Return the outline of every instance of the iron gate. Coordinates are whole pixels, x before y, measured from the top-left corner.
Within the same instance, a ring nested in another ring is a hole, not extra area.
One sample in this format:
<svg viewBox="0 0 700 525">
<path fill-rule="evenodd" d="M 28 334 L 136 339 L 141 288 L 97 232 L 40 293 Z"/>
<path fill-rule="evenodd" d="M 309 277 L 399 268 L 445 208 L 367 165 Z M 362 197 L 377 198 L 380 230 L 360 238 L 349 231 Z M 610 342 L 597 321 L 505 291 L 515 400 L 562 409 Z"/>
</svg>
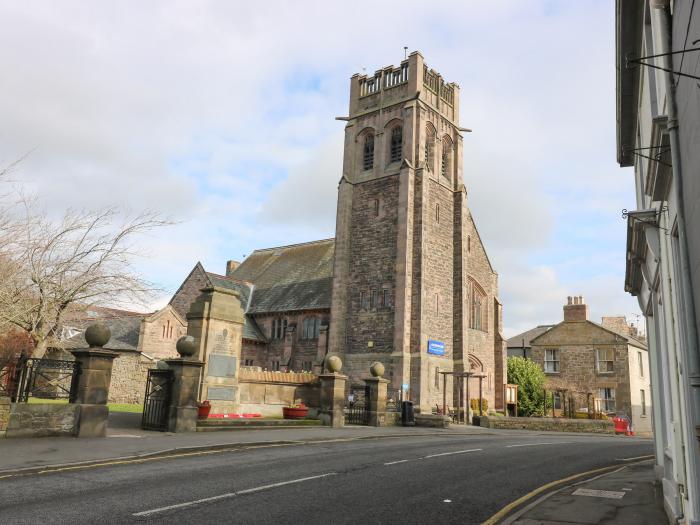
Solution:
<svg viewBox="0 0 700 525">
<path fill-rule="evenodd" d="M 0 361 L 0 395 L 10 397 L 13 402 L 28 402 L 30 397 L 42 399 L 67 399 L 70 403 L 74 402 L 77 391 L 77 382 L 80 372 L 79 362 L 66 360 L 29 358 L 22 356 L 17 359 Z"/>
<path fill-rule="evenodd" d="M 345 420 L 346 424 L 363 425 L 369 425 L 369 386 L 365 386 L 363 389 L 357 388 L 351 388 L 348 395 L 345 410 Z"/>
<path fill-rule="evenodd" d="M 173 377 L 172 371 L 165 369 L 150 369 L 148 372 L 141 427 L 145 430 L 150 430 L 163 431 L 167 430 Z"/>
</svg>

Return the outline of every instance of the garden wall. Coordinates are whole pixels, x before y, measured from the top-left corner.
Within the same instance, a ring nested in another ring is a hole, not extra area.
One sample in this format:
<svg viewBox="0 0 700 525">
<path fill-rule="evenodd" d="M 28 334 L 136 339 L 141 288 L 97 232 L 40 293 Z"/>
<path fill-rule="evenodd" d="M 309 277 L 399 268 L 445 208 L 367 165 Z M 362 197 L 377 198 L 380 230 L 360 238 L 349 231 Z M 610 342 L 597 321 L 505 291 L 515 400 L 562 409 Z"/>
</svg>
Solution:
<svg viewBox="0 0 700 525">
<path fill-rule="evenodd" d="M 10 399 L 6 397 L 0 397 L 0 437 L 4 436 L 9 421 L 10 411 Z"/>
<path fill-rule="evenodd" d="M 503 417 L 489 416 L 482 416 L 479 421 L 480 426 L 488 428 L 501 429 L 515 429 L 528 430 L 551 431 L 614 434 L 614 423 L 610 420 L 569 419 L 561 418 Z"/>
<path fill-rule="evenodd" d="M 6 437 L 37 437 L 60 436 L 75 436 L 78 430 L 81 405 L 77 404 L 40 404 L 16 403 L 11 405 L 8 423 L 6 431 Z"/>
</svg>

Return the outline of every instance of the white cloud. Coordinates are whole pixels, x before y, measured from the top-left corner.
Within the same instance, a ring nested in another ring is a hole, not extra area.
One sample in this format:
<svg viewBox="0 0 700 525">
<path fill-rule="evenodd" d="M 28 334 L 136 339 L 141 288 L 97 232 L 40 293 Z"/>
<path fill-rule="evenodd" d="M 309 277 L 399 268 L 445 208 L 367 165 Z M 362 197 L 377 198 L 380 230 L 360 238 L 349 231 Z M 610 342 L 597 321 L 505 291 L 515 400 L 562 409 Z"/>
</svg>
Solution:
<svg viewBox="0 0 700 525">
<path fill-rule="evenodd" d="M 143 262 L 143 272 L 172 290 L 198 259 L 214 271 L 223 271 L 225 259 L 241 257 L 255 248 L 333 235 L 337 183 L 341 175 L 343 126 L 332 118 L 347 113 L 348 77 L 366 67 L 368 72 L 403 58 L 403 45 L 422 50 L 428 64 L 462 86 L 461 123 L 475 130 L 465 138 L 465 179 L 474 216 L 500 278 L 507 327 L 525 327 L 553 319 L 567 293 L 582 293 L 611 308 L 626 309 L 630 299 L 621 290 L 622 266 L 600 269 L 613 256 L 599 255 L 588 273 L 578 253 L 562 260 L 561 253 L 571 248 L 557 236 L 556 226 L 576 209 L 582 228 L 593 221 L 606 232 L 623 227 L 616 210 L 632 202 L 632 180 L 614 165 L 614 103 L 613 6 L 608 2 L 443 2 L 438 9 L 426 2 L 270 2 L 259 4 L 212 2 L 3 2 L 0 6 L 3 28 L 0 39 L 3 80 L 0 85 L 0 163 L 9 163 L 31 148 L 37 148 L 16 175 L 39 193 L 55 215 L 67 206 L 94 207 L 117 204 L 160 210 L 184 222 L 145 244 L 155 256 Z M 594 276 L 590 282 L 576 282 L 576 273 Z M 547 264 L 548 253 L 558 256 Z"/>
</svg>

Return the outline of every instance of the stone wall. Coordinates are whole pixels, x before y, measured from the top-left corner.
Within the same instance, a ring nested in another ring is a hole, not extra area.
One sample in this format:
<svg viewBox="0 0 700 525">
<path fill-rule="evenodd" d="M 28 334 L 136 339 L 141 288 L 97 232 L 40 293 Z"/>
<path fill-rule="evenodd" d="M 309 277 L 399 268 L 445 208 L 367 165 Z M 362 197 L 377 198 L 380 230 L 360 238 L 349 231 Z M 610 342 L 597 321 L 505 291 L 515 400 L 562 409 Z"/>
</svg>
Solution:
<svg viewBox="0 0 700 525">
<path fill-rule="evenodd" d="M 10 399 L 6 397 L 0 397 L 0 437 L 4 436 L 8 425 L 10 413 Z"/>
<path fill-rule="evenodd" d="M 239 413 L 260 413 L 264 416 L 281 417 L 283 407 L 299 402 L 303 403 L 310 408 L 310 415 L 315 415 L 320 405 L 320 384 L 316 375 L 308 373 L 287 373 L 263 371 L 257 371 L 243 368 L 240 372 L 239 380 L 240 396 Z"/>
<path fill-rule="evenodd" d="M 16 403 L 11 405 L 9 422 L 6 432 L 6 437 L 26 437 L 75 436 L 78 431 L 80 404 L 38 404 Z"/>
<path fill-rule="evenodd" d="M 599 420 L 551 418 L 506 417 L 488 416 L 483 416 L 479 418 L 480 426 L 488 428 L 501 429 L 511 429 L 545 431 L 575 432 L 590 433 L 614 434 L 614 423 L 610 420 Z"/>
<path fill-rule="evenodd" d="M 114 360 L 113 365 L 108 402 L 113 403 L 142 404 L 144 400 L 148 369 L 155 367 L 155 361 L 138 352 L 120 352 L 120 356 Z"/>
</svg>

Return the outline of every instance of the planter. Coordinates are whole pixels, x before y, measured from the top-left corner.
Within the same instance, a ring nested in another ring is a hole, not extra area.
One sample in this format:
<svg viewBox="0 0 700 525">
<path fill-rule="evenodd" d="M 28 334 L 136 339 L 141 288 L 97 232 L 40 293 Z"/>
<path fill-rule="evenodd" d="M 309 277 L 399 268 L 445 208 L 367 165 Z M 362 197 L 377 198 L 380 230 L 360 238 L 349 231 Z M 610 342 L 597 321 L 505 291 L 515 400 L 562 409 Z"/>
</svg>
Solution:
<svg viewBox="0 0 700 525">
<path fill-rule="evenodd" d="M 301 407 L 283 407 L 283 419 L 305 419 L 308 414 L 308 407 L 303 406 Z"/>
<path fill-rule="evenodd" d="M 210 401 L 205 401 L 198 405 L 198 419 L 207 419 L 209 416 L 211 410 L 211 406 L 209 402 Z"/>
</svg>

